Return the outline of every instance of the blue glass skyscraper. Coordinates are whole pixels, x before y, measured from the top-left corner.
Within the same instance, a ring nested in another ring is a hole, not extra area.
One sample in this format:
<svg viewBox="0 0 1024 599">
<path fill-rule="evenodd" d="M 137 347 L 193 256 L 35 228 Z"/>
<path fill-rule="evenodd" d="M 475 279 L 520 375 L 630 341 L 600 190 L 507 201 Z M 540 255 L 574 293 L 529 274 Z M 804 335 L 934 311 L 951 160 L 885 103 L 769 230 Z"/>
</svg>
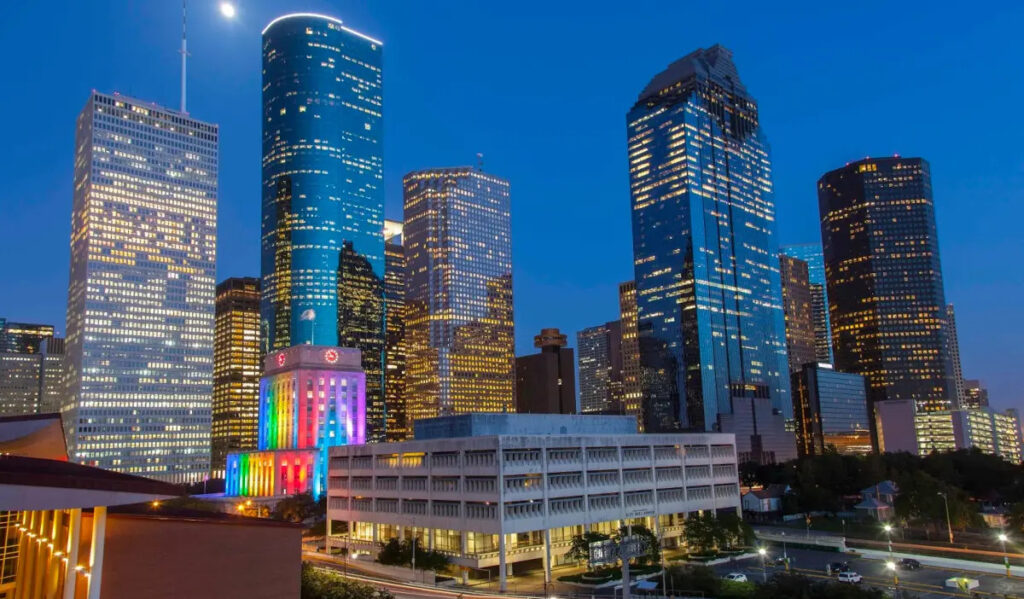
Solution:
<svg viewBox="0 0 1024 599">
<path fill-rule="evenodd" d="M 371 439 L 383 435 L 384 267 L 382 161 L 382 43 L 344 26 L 339 19 L 313 14 L 290 14 L 275 19 L 263 30 L 263 155 L 261 335 L 264 353 L 302 343 L 360 348 L 367 380 L 367 419 Z"/>
<path fill-rule="evenodd" d="M 627 116 L 634 256 L 643 403 L 641 422 L 647 432 L 683 428 L 710 430 L 723 426 L 723 415 L 734 424 L 756 412 L 775 412 L 774 427 L 792 415 L 786 351 L 769 149 L 759 124 L 757 105 L 742 85 L 729 50 L 717 45 L 709 49 L 699 49 L 670 65 L 650 81 Z M 774 451 L 777 460 L 796 452 L 794 446 Z M 761 453 L 757 443 L 756 423 L 749 451 Z M 782 438 L 777 428 L 761 437 Z"/>
</svg>

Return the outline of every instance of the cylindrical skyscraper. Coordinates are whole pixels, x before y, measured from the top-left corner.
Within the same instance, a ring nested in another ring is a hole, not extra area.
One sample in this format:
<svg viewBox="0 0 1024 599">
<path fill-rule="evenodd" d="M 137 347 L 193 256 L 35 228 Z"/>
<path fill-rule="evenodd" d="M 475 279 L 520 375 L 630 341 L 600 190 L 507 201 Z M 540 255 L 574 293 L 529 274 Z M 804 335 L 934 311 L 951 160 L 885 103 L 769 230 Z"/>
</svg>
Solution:
<svg viewBox="0 0 1024 599">
<path fill-rule="evenodd" d="M 263 353 L 303 343 L 360 348 L 367 380 L 367 417 L 371 439 L 383 433 L 382 358 L 384 347 L 384 259 L 382 163 L 382 43 L 346 27 L 337 18 L 303 13 L 286 15 L 273 20 L 263 31 L 263 94 L 262 263 L 261 333 Z"/>
</svg>

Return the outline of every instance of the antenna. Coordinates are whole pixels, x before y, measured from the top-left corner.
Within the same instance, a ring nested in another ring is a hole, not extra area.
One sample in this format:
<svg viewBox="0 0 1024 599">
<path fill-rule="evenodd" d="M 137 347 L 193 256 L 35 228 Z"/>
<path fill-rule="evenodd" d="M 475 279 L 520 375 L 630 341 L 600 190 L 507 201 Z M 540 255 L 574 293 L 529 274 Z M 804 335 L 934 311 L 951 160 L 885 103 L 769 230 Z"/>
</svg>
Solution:
<svg viewBox="0 0 1024 599">
<path fill-rule="evenodd" d="M 186 113 L 186 65 L 188 53 L 186 39 L 186 0 L 182 0 L 182 30 L 181 47 L 180 51 L 181 55 L 181 87 L 180 110 L 182 114 Z"/>
<path fill-rule="evenodd" d="M 484 159 L 484 154 L 479 152 L 476 154 L 477 160 L 477 167 L 479 171 L 482 171 L 483 169 L 484 162 L 483 157 Z"/>
</svg>

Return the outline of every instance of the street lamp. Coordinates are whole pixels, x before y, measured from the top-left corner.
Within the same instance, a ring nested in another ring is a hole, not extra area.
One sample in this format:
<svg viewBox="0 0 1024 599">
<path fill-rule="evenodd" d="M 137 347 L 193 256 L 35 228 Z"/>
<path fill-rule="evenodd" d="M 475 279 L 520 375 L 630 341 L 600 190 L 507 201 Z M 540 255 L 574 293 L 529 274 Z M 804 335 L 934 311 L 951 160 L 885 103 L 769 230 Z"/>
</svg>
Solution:
<svg viewBox="0 0 1024 599">
<path fill-rule="evenodd" d="M 891 535 L 893 528 L 890 524 L 886 523 L 883 527 L 883 529 L 886 533 L 888 538 L 888 546 L 889 558 L 891 562 L 893 558 L 893 551 Z"/>
<path fill-rule="evenodd" d="M 758 554 L 761 556 L 763 575 L 763 582 L 767 582 L 767 578 L 766 557 L 767 552 L 765 548 L 763 547 L 758 549 Z"/>
<path fill-rule="evenodd" d="M 897 564 L 893 561 L 886 561 L 886 568 L 892 571 L 895 589 L 895 595 L 898 599 L 899 594 L 898 585 L 899 581 L 898 577 Z"/>
<path fill-rule="evenodd" d="M 942 496 L 944 501 L 949 541 L 950 545 L 954 543 L 954 537 L 951 522 L 947 494 L 943 492 L 938 492 L 938 495 Z"/>
<path fill-rule="evenodd" d="M 783 548 L 783 557 L 786 571 L 788 572 L 790 568 L 789 565 L 788 555 L 786 547 L 785 531 L 781 532 Z"/>
<path fill-rule="evenodd" d="M 1008 537 L 1005 532 L 1001 532 L 998 536 L 998 540 L 1001 542 L 1004 560 L 1004 563 L 1007 577 L 1010 577 L 1010 565 L 1006 548 L 1006 544 Z"/>
</svg>

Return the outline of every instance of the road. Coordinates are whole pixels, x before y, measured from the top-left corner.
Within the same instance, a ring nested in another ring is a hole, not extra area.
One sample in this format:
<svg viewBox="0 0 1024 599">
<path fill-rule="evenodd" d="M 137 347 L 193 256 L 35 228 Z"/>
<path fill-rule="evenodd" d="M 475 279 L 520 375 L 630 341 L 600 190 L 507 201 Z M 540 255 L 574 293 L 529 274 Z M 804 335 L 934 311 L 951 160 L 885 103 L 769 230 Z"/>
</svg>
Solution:
<svg viewBox="0 0 1024 599">
<path fill-rule="evenodd" d="M 985 597 L 993 594 L 1001 598 L 1005 596 L 1024 598 L 1024 579 L 1017 577 L 1008 578 L 997 574 L 973 572 L 926 566 L 917 571 L 899 570 L 898 575 L 900 588 L 910 591 L 922 599 L 941 599 L 970 596 L 944 586 L 945 580 L 960 575 L 976 579 L 981 583 L 977 590 Z M 846 561 L 851 569 L 864 577 L 863 584 L 889 590 L 893 588 L 892 572 L 886 569 L 883 561 L 854 557 L 834 552 L 787 548 L 786 554 L 792 559 L 792 568 L 794 572 L 818 579 L 829 579 L 824 567 L 831 562 Z M 714 567 L 721 576 L 734 571 L 744 572 L 752 582 L 761 582 L 764 573 L 759 558 Z M 769 552 L 769 559 L 782 556 L 782 548 L 774 545 Z M 784 567 L 768 565 L 767 576 L 771 577 L 774 572 L 784 571 Z"/>
</svg>

